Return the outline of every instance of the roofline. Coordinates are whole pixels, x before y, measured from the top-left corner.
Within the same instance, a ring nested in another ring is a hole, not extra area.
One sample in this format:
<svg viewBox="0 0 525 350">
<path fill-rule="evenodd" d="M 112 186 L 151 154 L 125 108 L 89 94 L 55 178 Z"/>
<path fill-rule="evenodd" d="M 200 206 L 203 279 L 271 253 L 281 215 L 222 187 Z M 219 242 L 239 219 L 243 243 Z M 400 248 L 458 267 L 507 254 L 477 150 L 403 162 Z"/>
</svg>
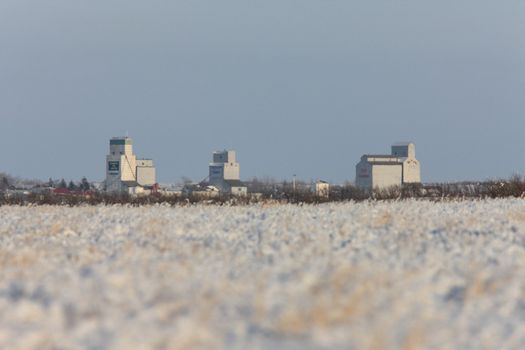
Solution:
<svg viewBox="0 0 525 350">
<path fill-rule="evenodd" d="M 399 166 L 403 166 L 403 163 L 399 162 L 392 162 L 374 161 L 368 161 L 369 164 L 374 165 L 382 165 Z"/>
<path fill-rule="evenodd" d="M 361 157 L 365 157 L 380 158 L 399 158 L 398 156 L 392 155 L 385 155 L 369 154 L 365 154 Z"/>
<path fill-rule="evenodd" d="M 131 137 L 127 136 L 118 136 L 116 137 L 112 137 L 111 140 L 120 140 L 131 139 Z"/>
<path fill-rule="evenodd" d="M 391 145 L 394 146 L 402 146 L 415 145 L 415 143 L 410 141 L 407 141 L 403 142 L 397 142 Z"/>
</svg>

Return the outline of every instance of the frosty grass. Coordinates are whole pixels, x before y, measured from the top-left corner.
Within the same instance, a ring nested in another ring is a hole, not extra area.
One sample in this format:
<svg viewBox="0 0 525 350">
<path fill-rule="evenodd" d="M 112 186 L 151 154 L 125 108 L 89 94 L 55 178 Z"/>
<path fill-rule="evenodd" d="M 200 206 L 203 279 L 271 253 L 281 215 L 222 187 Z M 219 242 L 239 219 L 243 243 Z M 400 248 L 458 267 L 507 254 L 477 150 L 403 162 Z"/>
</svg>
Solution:
<svg viewBox="0 0 525 350">
<path fill-rule="evenodd" d="M 369 349 L 525 349 L 525 200 L 502 200 L 435 203 L 424 201 L 374 202 L 301 206 L 287 205 L 223 207 L 213 206 L 165 207 L 0 207 L 0 349 Z"/>
</svg>

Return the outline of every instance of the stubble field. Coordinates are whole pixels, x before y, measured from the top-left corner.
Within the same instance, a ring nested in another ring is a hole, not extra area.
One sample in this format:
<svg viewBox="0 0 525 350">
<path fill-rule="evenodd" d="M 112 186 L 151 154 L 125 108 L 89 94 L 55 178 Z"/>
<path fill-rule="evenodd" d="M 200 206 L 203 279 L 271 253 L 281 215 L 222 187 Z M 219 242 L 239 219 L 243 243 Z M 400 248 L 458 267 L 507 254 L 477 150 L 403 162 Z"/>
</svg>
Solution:
<svg viewBox="0 0 525 350">
<path fill-rule="evenodd" d="M 503 200 L 446 202 L 413 201 L 330 204 L 311 206 L 278 205 L 265 206 L 111 207 L 0 207 L 0 349 L 371 349 L 525 349 L 525 200 Z"/>
</svg>

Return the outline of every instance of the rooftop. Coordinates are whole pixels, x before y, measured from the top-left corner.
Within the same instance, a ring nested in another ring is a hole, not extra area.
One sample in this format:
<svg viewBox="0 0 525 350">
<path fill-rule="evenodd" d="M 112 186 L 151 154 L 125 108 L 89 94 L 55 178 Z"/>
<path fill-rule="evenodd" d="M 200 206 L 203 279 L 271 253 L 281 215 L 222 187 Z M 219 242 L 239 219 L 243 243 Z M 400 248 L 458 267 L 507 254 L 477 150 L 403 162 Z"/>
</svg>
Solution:
<svg viewBox="0 0 525 350">
<path fill-rule="evenodd" d="M 403 142 L 398 142 L 391 145 L 394 146 L 407 146 L 415 143 L 409 141 L 405 141 Z"/>
<path fill-rule="evenodd" d="M 401 157 L 390 155 L 363 155 L 361 159 L 375 165 L 394 165 L 401 164 L 403 160 Z"/>
<path fill-rule="evenodd" d="M 401 162 L 397 162 L 379 161 L 368 161 L 370 164 L 375 165 L 383 165 L 398 166 L 402 166 L 402 164 Z"/>
<path fill-rule="evenodd" d="M 397 159 L 400 157 L 393 155 L 378 155 L 370 154 L 366 154 L 362 157 L 373 158 L 378 158 L 393 159 Z"/>
<path fill-rule="evenodd" d="M 110 141 L 110 145 L 119 145 L 132 144 L 132 139 L 128 137 L 112 137 Z"/>
</svg>

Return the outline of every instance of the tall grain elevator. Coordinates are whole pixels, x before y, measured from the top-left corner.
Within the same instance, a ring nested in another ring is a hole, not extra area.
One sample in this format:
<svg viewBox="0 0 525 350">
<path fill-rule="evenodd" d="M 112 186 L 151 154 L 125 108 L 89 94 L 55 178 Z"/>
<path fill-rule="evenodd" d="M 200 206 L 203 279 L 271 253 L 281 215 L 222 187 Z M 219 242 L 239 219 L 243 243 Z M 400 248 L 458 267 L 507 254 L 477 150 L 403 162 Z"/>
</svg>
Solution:
<svg viewBox="0 0 525 350">
<path fill-rule="evenodd" d="M 156 184 L 156 171 L 152 159 L 138 159 L 133 152 L 133 140 L 128 137 L 115 137 L 110 140 L 110 146 L 109 153 L 106 158 L 106 176 L 105 187 L 107 192 L 127 192 L 131 193 L 140 192 L 141 189 L 152 186 Z"/>
</svg>

